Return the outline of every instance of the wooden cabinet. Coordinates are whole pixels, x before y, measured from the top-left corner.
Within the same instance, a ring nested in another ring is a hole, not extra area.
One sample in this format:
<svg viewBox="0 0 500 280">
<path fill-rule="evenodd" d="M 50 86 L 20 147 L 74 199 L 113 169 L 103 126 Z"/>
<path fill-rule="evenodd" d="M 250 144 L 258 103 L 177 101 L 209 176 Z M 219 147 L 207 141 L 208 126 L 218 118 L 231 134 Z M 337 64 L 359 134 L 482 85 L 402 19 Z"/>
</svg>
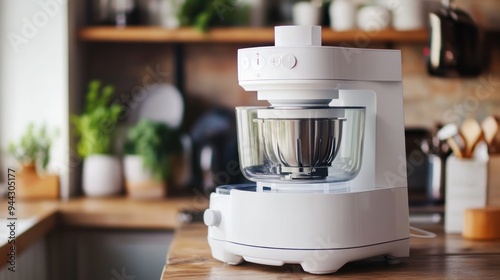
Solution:
<svg viewBox="0 0 500 280">
<path fill-rule="evenodd" d="M 36 279 L 39 280 L 47 280 L 51 279 L 49 269 L 48 251 L 49 251 L 46 238 L 42 238 L 27 247 L 21 252 L 17 256 L 15 264 L 15 272 L 9 270 L 9 264 L 3 263 L 0 264 L 0 279 L 11 280 Z"/>
<path fill-rule="evenodd" d="M 73 279 L 77 280 L 98 279 L 159 279 L 164 265 L 167 252 L 173 236 L 173 232 L 165 231 L 125 230 L 73 229 L 64 229 L 55 232 L 49 236 L 50 246 L 51 274 L 50 279 L 56 280 Z"/>
</svg>

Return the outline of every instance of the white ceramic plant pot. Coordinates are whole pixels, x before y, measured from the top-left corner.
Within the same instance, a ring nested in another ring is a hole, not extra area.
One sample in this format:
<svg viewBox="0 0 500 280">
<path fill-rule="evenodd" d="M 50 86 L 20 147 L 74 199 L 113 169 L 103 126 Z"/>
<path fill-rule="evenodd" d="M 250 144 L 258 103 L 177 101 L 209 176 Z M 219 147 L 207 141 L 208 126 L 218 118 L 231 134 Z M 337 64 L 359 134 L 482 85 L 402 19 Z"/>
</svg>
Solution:
<svg viewBox="0 0 500 280">
<path fill-rule="evenodd" d="M 119 194 L 122 189 L 122 174 L 120 161 L 118 157 L 109 155 L 99 155 L 97 154 L 88 156 L 84 161 L 83 166 L 82 183 L 83 193 L 88 196 L 92 196 L 96 197 L 103 196 L 111 196 Z"/>
<path fill-rule="evenodd" d="M 144 164 L 142 158 L 137 155 L 126 155 L 123 161 L 124 165 L 124 169 L 125 185 L 127 193 L 130 197 L 137 198 L 160 198 L 165 196 L 166 192 L 166 183 L 159 181 L 155 179 L 150 171 L 144 168 Z"/>
<path fill-rule="evenodd" d="M 160 0 L 159 3 L 159 14 L 161 26 L 172 29 L 178 28 L 180 24 L 179 20 L 177 16 L 185 0 Z"/>
</svg>

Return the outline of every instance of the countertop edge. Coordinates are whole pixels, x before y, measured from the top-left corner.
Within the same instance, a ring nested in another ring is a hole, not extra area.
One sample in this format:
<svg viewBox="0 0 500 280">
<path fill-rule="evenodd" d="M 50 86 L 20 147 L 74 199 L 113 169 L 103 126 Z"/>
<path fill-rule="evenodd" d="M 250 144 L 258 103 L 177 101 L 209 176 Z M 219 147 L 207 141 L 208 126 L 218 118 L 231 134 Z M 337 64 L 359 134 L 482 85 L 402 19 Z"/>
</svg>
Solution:
<svg viewBox="0 0 500 280">
<path fill-rule="evenodd" d="M 15 243 L 9 244 L 7 235 L 0 241 L 1 269 L 7 264 L 8 254 L 14 244 L 17 257 L 28 247 L 47 235 L 50 231 L 59 226 L 82 228 L 117 229 L 134 230 L 167 230 L 175 231 L 179 224 L 178 215 L 181 210 L 191 210 L 200 211 L 209 204 L 203 200 L 197 199 L 195 204 L 193 197 L 170 198 L 163 200 L 137 200 L 121 197 L 123 198 L 77 198 L 66 201 L 20 201 L 16 202 L 19 213 L 16 221 Z M 5 215 L 1 215 L 5 227 L 10 222 Z M 4 206 L 6 200 L 0 200 L 0 205 Z"/>
<path fill-rule="evenodd" d="M 55 228 L 58 222 L 58 212 L 54 208 L 54 210 L 45 212 L 40 215 L 34 220 L 32 225 L 28 226 L 27 227 L 16 232 L 14 241 L 12 244 L 8 243 L 6 235 L 6 240 L 2 240 L 3 242 L 0 246 L 0 255 L 6 260 L 0 264 L 0 268 L 7 264 L 8 258 L 10 251 L 13 246 L 15 250 L 16 259 L 19 254 L 32 244 L 34 243 L 44 236 L 53 229 Z"/>
</svg>

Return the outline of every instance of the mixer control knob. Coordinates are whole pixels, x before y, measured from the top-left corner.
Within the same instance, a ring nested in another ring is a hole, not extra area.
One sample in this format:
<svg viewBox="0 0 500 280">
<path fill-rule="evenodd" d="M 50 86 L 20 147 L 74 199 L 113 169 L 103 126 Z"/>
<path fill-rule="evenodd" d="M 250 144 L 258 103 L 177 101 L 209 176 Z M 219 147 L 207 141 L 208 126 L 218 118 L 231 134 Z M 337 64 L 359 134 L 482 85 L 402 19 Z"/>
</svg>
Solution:
<svg viewBox="0 0 500 280">
<path fill-rule="evenodd" d="M 294 68 L 297 62 L 297 60 L 295 56 L 291 54 L 285 54 L 283 57 L 282 61 L 282 65 L 287 68 L 290 69 Z"/>
<path fill-rule="evenodd" d="M 210 209 L 206 209 L 208 210 L 205 210 L 203 218 L 204 219 L 204 223 L 208 226 L 217 226 L 220 224 L 221 218 L 221 214 L 219 211 Z"/>
<path fill-rule="evenodd" d="M 268 64 L 273 68 L 277 68 L 281 63 L 281 59 L 279 55 L 275 54 L 272 54 L 268 59 Z"/>
<path fill-rule="evenodd" d="M 276 26 L 275 29 L 275 46 L 321 46 L 321 26 Z"/>
</svg>

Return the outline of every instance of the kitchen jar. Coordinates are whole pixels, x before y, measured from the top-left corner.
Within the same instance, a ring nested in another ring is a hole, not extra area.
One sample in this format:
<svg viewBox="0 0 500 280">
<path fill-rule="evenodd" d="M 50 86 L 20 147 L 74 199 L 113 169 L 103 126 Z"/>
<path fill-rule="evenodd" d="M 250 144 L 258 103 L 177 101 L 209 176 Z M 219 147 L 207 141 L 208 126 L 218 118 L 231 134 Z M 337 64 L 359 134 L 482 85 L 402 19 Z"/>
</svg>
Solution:
<svg viewBox="0 0 500 280">
<path fill-rule="evenodd" d="M 330 24 L 331 28 L 337 31 L 344 31 L 354 29 L 356 26 L 356 5 L 353 1 L 347 0 L 335 0 L 330 4 L 329 8 Z"/>
<path fill-rule="evenodd" d="M 389 27 L 390 23 L 390 12 L 385 8 L 378 6 L 365 6 L 358 11 L 357 18 L 357 26 L 361 29 L 367 31 L 377 31 L 385 29 Z"/>
<path fill-rule="evenodd" d="M 321 21 L 321 11 L 320 7 L 315 4 L 314 1 L 308 2 L 304 1 L 302 2 L 294 3 L 292 12 L 293 16 L 293 23 L 296 25 L 304 25 L 308 26 L 315 25 L 319 25 Z"/>
</svg>

